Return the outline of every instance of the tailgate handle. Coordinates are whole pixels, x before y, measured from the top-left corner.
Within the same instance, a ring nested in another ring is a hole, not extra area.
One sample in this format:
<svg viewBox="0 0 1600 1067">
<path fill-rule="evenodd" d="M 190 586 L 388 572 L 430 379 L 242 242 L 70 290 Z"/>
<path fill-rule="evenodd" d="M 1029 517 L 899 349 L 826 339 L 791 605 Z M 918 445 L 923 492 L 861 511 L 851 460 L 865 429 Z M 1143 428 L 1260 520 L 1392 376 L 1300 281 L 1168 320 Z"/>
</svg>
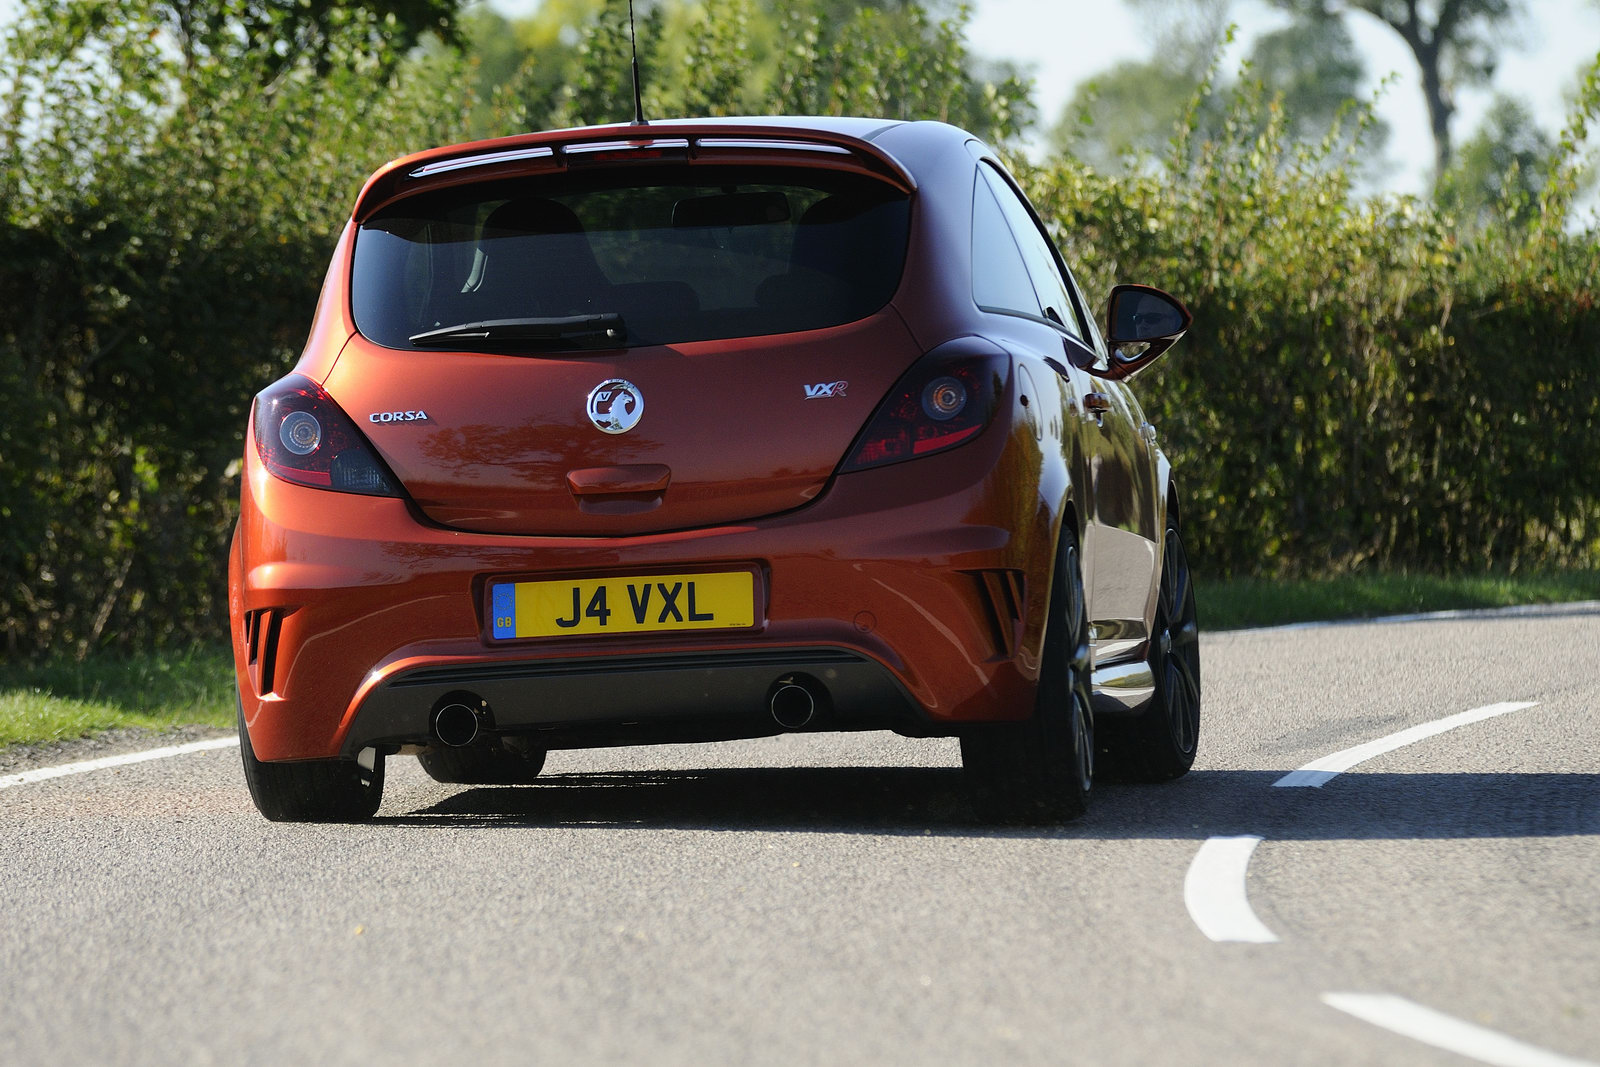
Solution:
<svg viewBox="0 0 1600 1067">
<path fill-rule="evenodd" d="M 604 496 L 624 494 L 659 493 L 666 491 L 671 479 L 670 467 L 658 464 L 641 464 L 579 469 L 568 472 L 567 481 L 571 492 L 576 496 Z"/>
</svg>

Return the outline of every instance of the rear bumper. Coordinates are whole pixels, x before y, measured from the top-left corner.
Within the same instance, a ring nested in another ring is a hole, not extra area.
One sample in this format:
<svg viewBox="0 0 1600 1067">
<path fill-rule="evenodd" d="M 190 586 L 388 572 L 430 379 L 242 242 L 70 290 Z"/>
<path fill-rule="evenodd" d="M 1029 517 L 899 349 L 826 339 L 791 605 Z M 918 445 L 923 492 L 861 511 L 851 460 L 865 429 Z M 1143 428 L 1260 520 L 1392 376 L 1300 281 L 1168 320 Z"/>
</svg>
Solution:
<svg viewBox="0 0 1600 1067">
<path fill-rule="evenodd" d="M 880 663 L 844 649 L 819 648 L 654 654 L 425 667 L 395 673 L 368 694 L 343 743 L 343 754 L 351 758 L 365 746 L 387 747 L 418 742 L 430 736 L 432 711 L 468 693 L 482 703 L 481 729 L 492 735 L 526 735 L 546 749 L 674 741 L 713 741 L 772 734 L 781 730 L 766 710 L 779 683 L 797 684 L 814 695 L 817 709 L 805 729 L 893 729 L 914 733 L 926 727 L 914 701 Z"/>
<path fill-rule="evenodd" d="M 996 427 L 969 445 L 924 461 L 839 477 L 817 501 L 795 512 L 738 525 L 624 538 L 563 538 L 476 534 L 437 527 L 420 519 L 404 501 L 327 492 L 280 482 L 254 462 L 254 445 L 247 441 L 247 476 L 230 566 L 230 600 L 235 658 L 245 718 L 258 759 L 275 760 L 348 756 L 363 747 L 425 742 L 436 702 L 450 691 L 473 691 L 489 703 L 496 731 L 537 734 L 547 747 L 755 736 L 776 731 L 766 705 L 773 682 L 796 671 L 817 679 L 831 703 L 816 728 L 890 728 L 918 735 L 955 734 L 964 724 L 1027 718 L 1031 713 L 1049 574 L 1028 568 L 1052 557 L 1053 517 L 1031 486 L 1005 485 L 994 473 L 1010 440 Z M 662 573 L 750 566 L 758 573 L 757 630 L 496 641 L 486 625 L 487 585 L 495 579 Z"/>
</svg>

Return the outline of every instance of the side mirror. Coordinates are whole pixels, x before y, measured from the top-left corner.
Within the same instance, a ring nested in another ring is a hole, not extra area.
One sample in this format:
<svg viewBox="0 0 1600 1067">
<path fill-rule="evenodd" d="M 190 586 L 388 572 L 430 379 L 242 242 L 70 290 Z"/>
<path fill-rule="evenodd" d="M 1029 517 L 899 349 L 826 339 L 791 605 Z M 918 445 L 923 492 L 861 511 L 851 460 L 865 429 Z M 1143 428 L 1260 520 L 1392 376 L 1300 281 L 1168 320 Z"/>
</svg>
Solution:
<svg viewBox="0 0 1600 1067">
<path fill-rule="evenodd" d="M 1124 284 L 1112 288 L 1107 311 L 1107 343 L 1111 350 L 1110 366 L 1101 376 L 1113 379 L 1127 378 L 1146 367 L 1181 338 L 1194 320 L 1182 303 L 1160 289 L 1144 285 Z"/>
</svg>

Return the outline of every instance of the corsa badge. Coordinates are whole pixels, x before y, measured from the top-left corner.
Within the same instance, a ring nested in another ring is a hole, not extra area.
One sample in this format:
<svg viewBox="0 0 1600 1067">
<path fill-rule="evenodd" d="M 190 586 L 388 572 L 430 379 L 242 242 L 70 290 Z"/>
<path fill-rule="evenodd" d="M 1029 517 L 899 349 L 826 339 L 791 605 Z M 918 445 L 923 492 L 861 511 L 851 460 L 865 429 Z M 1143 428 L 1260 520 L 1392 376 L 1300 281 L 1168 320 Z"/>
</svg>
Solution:
<svg viewBox="0 0 1600 1067">
<path fill-rule="evenodd" d="M 642 415 L 644 405 L 642 395 L 636 386 L 626 380 L 613 379 L 604 382 L 594 388 L 587 398 L 587 412 L 590 419 L 597 428 L 608 434 L 619 434 L 627 432 L 637 425 Z"/>
</svg>

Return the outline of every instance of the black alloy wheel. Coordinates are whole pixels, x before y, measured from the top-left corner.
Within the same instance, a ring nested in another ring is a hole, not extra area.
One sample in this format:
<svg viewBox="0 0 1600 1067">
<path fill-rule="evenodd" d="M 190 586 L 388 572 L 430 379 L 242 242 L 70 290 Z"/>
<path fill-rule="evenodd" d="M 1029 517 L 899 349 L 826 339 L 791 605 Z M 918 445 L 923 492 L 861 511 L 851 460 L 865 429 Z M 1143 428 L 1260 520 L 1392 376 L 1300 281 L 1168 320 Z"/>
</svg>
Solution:
<svg viewBox="0 0 1600 1067">
<path fill-rule="evenodd" d="M 419 753 L 418 758 L 424 771 L 436 781 L 447 784 L 502 785 L 525 784 L 534 780 L 543 768 L 546 756 L 545 750 L 537 748 L 512 748 L 497 741 L 492 741 L 465 747 L 436 746 Z"/>
<path fill-rule="evenodd" d="M 255 757 L 236 693 L 237 720 L 244 773 L 251 797 L 261 814 L 271 821 L 292 822 L 356 822 L 368 820 L 376 813 L 381 802 L 384 780 L 385 756 L 376 752 L 373 768 L 369 771 L 354 760 L 344 759 L 264 762 Z"/>
<path fill-rule="evenodd" d="M 1201 677 L 1198 624 L 1192 574 L 1178 529 L 1169 523 L 1166 535 L 1156 613 L 1147 656 L 1156 692 L 1147 708 L 1134 720 L 1106 732 L 1103 758 L 1116 777 L 1130 781 L 1159 782 L 1178 778 L 1189 771 L 1197 754 L 1201 706 Z"/>
<path fill-rule="evenodd" d="M 994 725 L 972 730 L 961 738 L 964 774 L 972 807 L 982 821 L 1048 825 L 1073 820 L 1087 811 L 1094 775 L 1094 722 L 1090 697 L 1091 671 L 1089 628 L 1080 556 L 1075 535 L 1069 528 L 1063 535 L 1049 607 L 1034 717 L 1023 723 Z"/>
</svg>

